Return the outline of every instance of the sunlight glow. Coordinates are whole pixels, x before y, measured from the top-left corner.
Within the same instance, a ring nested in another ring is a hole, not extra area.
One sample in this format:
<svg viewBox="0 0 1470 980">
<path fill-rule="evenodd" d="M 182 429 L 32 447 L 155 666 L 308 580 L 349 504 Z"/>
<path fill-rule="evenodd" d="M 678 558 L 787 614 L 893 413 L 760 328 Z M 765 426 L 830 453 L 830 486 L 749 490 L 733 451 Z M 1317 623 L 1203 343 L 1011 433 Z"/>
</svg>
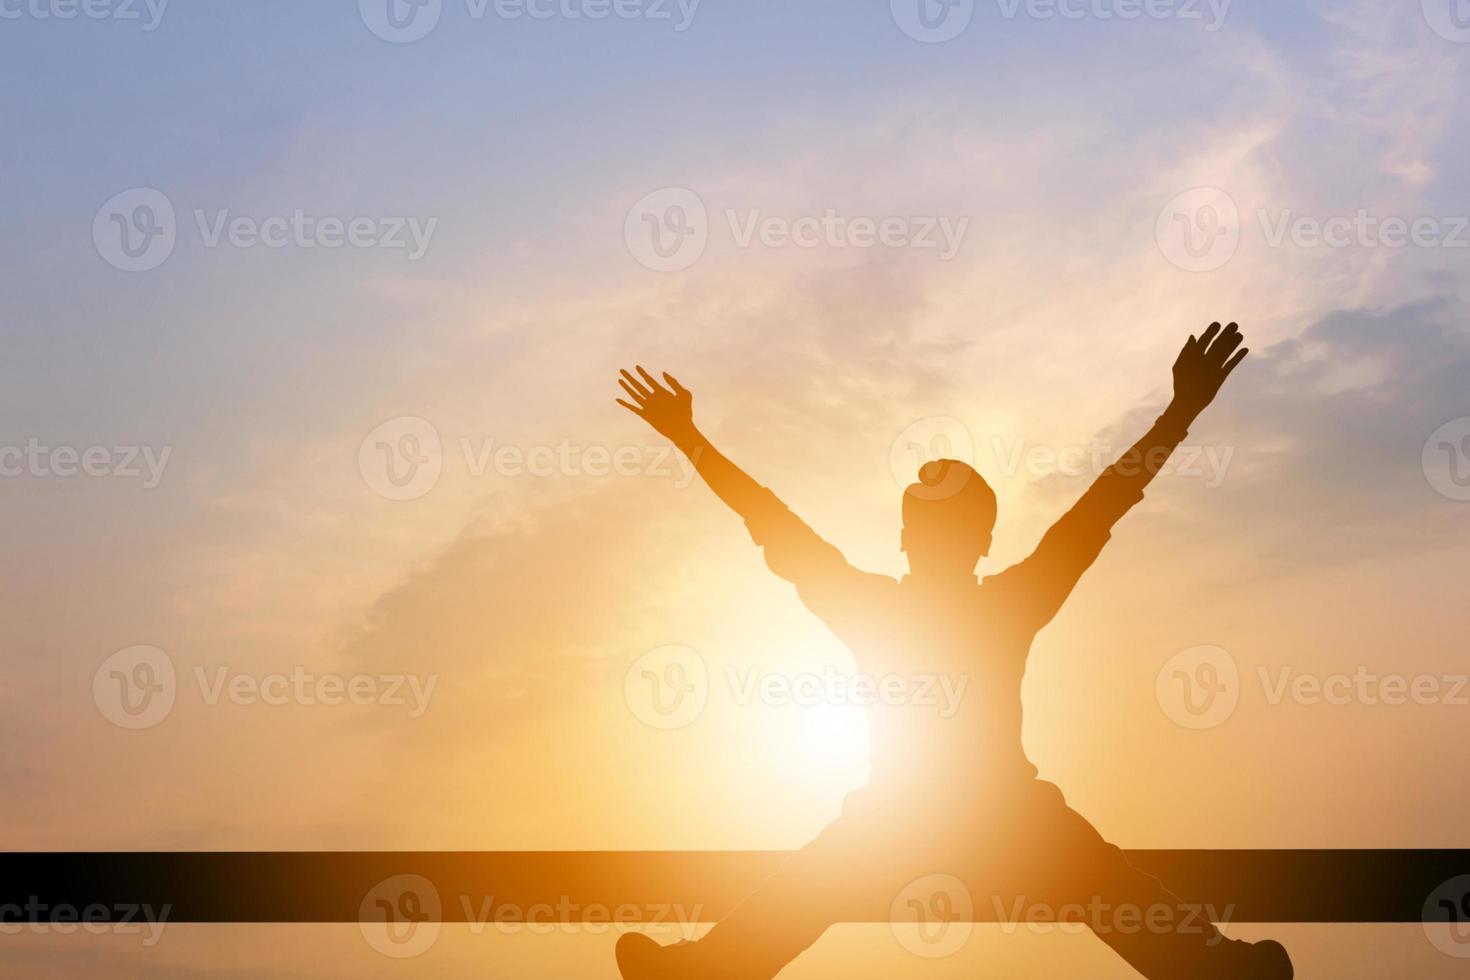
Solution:
<svg viewBox="0 0 1470 980">
<path fill-rule="evenodd" d="M 862 708 L 853 706 L 820 705 L 800 708 L 798 747 L 805 761 L 811 764 L 837 768 L 858 770 L 866 765 L 869 749 L 867 720 Z"/>
</svg>

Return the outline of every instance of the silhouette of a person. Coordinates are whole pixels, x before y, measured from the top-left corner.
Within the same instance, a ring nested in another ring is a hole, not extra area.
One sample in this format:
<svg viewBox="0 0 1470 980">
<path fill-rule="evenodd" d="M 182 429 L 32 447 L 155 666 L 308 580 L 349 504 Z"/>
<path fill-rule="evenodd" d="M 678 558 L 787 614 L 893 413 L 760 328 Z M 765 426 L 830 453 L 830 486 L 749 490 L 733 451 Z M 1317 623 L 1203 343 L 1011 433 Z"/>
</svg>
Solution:
<svg viewBox="0 0 1470 980">
<path fill-rule="evenodd" d="M 973 468 L 954 459 L 928 462 L 902 498 L 902 546 L 911 572 L 900 581 L 857 570 L 773 495 L 720 453 L 693 423 L 691 393 L 668 373 L 662 384 L 642 368 L 619 379 L 629 399 L 617 401 L 676 443 L 719 497 L 743 518 L 773 572 L 794 584 L 803 603 L 848 645 L 864 675 L 968 678 L 959 710 L 918 697 L 869 709 L 873 762 L 869 785 L 845 798 L 842 815 L 699 942 L 661 947 L 645 935 L 629 933 L 618 942 L 618 962 L 625 980 L 769 980 L 833 925 L 933 874 L 960 881 L 971 895 L 1015 896 L 1021 904 L 996 902 L 1000 915 L 1084 922 L 1141 974 L 1151 980 L 1206 980 L 1243 977 L 1284 980 L 1294 973 L 1284 948 L 1272 941 L 1253 944 L 1226 939 L 1204 916 L 1136 867 L 1067 804 L 1058 788 L 1041 780 L 1022 749 L 1021 683 L 1029 647 L 1109 540 L 1114 524 L 1143 497 L 1144 490 L 1246 354 L 1237 324 L 1215 325 L 1187 342 L 1174 366 L 1174 400 L 1145 436 L 1100 476 L 1079 502 L 1051 528 L 1029 559 L 980 581 L 974 569 L 990 549 L 998 505 L 993 491 Z"/>
</svg>

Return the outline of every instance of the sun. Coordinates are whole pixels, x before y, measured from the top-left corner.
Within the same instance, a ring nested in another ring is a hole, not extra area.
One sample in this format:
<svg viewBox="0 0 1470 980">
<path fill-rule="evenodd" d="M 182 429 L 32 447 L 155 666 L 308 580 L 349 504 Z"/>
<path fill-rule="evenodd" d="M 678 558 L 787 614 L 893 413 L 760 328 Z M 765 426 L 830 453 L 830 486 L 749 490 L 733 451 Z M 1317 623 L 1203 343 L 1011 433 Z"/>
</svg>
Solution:
<svg viewBox="0 0 1470 980">
<path fill-rule="evenodd" d="M 869 730 L 864 709 L 854 706 L 818 705 L 799 708 L 797 748 L 807 763 L 833 769 L 863 770 L 867 766 L 869 754 Z"/>
</svg>

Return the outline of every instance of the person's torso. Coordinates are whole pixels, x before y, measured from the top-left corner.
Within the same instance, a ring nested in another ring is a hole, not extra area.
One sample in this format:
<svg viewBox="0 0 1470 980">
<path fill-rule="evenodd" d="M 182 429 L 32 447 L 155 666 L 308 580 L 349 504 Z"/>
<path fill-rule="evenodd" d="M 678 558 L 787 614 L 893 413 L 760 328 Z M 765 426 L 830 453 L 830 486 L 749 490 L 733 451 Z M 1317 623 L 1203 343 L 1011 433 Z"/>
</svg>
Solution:
<svg viewBox="0 0 1470 980">
<path fill-rule="evenodd" d="M 1021 685 L 1032 636 L 1016 624 L 986 585 L 972 581 L 941 589 L 928 589 L 908 580 L 880 582 L 856 609 L 827 623 L 852 651 L 859 674 L 868 686 L 873 784 L 933 785 L 936 775 L 951 774 L 971 785 L 978 781 L 1036 775 L 1021 746 Z"/>
</svg>

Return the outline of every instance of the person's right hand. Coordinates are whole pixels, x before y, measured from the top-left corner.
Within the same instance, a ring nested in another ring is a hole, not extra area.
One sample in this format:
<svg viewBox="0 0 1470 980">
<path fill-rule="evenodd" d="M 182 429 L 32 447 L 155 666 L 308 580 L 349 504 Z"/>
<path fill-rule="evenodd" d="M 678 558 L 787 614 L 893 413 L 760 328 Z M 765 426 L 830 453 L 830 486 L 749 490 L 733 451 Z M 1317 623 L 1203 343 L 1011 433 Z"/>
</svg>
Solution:
<svg viewBox="0 0 1470 980">
<path fill-rule="evenodd" d="M 637 370 L 641 379 L 622 369 L 619 384 L 632 399 L 631 403 L 620 398 L 615 401 L 650 424 L 654 429 L 677 443 L 694 430 L 692 411 L 692 393 L 686 389 L 671 374 L 663 373 L 667 388 L 642 367 L 638 365 Z"/>
</svg>

